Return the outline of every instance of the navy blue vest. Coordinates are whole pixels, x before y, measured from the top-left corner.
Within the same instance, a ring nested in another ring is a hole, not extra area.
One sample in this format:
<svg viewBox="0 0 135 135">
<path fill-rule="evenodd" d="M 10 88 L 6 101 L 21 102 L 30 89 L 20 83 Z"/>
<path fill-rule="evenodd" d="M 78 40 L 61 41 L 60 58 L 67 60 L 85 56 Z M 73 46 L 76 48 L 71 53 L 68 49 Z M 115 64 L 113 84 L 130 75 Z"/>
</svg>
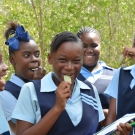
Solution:
<svg viewBox="0 0 135 135">
<path fill-rule="evenodd" d="M 9 131 L 2 133 L 2 135 L 10 135 Z"/>
<path fill-rule="evenodd" d="M 94 84 L 97 89 L 97 91 L 98 91 L 101 103 L 103 109 L 108 109 L 109 108 L 109 104 L 110 100 L 109 95 L 108 97 L 105 93 L 104 95 L 104 92 L 108 86 L 111 80 L 110 79 L 106 80 L 108 79 L 103 79 L 99 77 L 95 83 Z M 113 76 L 115 73 L 116 69 L 110 69 L 106 68 L 106 70 L 105 68 L 102 74 L 103 75 Z M 77 78 L 82 81 L 85 81 L 87 79 L 80 73 L 78 77 Z"/>
<path fill-rule="evenodd" d="M 10 92 L 17 100 L 18 98 L 20 93 L 21 87 L 15 84 L 10 81 L 7 81 L 5 86 L 5 90 Z"/>
<path fill-rule="evenodd" d="M 98 115 L 98 111 L 94 109 L 94 108 L 83 101 L 83 111 L 82 118 L 80 122 L 77 126 L 74 126 L 67 113 L 66 110 L 63 111 L 51 129 L 47 134 L 48 135 L 93 135 L 95 132 L 98 125 L 98 121 L 99 117 Z M 41 81 L 39 80 L 37 81 L 33 81 L 33 83 L 34 83 L 37 95 L 40 108 L 41 113 L 41 117 L 42 117 L 54 106 L 56 98 L 55 95 L 55 91 L 53 92 L 40 92 Z M 89 82 L 85 82 L 90 86 L 91 90 L 84 89 L 80 89 L 81 93 L 83 93 L 87 95 L 91 96 L 95 98 L 95 94 L 91 85 Z"/>
<path fill-rule="evenodd" d="M 118 94 L 118 98 L 117 113 L 117 119 L 123 116 L 128 113 L 135 113 L 135 85 L 132 90 L 130 87 L 130 84 L 133 78 L 131 74 L 130 75 L 130 70 L 123 70 L 123 68 L 121 68 L 120 71 L 119 79 Z"/>
</svg>

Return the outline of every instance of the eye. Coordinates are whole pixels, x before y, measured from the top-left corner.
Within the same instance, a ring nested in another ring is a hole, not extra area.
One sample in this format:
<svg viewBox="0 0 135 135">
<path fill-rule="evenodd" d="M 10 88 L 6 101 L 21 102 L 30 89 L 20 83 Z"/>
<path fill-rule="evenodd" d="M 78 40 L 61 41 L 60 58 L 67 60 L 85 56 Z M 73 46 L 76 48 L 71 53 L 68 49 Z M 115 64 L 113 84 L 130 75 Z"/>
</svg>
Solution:
<svg viewBox="0 0 135 135">
<path fill-rule="evenodd" d="M 81 62 L 80 58 L 79 60 L 74 60 L 74 63 L 77 64 Z"/>
<path fill-rule="evenodd" d="M 96 48 L 98 45 L 94 43 L 90 46 L 93 48 Z"/>
<path fill-rule="evenodd" d="M 28 54 L 24 54 L 24 57 L 27 58 L 31 55 Z"/>
<path fill-rule="evenodd" d="M 83 48 L 87 48 L 87 44 L 83 43 Z"/>
<path fill-rule="evenodd" d="M 35 57 L 39 58 L 38 57 L 40 56 L 40 52 L 36 52 Z"/>
<path fill-rule="evenodd" d="M 57 59 L 62 63 L 65 63 L 67 61 L 63 58 L 59 58 L 61 59 Z"/>
</svg>

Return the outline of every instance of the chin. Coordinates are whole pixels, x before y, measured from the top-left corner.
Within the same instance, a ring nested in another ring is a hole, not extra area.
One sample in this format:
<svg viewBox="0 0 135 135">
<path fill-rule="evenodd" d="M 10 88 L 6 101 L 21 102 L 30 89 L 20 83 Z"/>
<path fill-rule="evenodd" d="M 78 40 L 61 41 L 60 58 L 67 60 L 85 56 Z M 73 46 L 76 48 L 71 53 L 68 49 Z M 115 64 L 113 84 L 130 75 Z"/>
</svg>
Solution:
<svg viewBox="0 0 135 135">
<path fill-rule="evenodd" d="M 0 87 L 0 91 L 3 91 L 4 89 L 4 85 L 3 88 L 1 85 Z"/>
</svg>

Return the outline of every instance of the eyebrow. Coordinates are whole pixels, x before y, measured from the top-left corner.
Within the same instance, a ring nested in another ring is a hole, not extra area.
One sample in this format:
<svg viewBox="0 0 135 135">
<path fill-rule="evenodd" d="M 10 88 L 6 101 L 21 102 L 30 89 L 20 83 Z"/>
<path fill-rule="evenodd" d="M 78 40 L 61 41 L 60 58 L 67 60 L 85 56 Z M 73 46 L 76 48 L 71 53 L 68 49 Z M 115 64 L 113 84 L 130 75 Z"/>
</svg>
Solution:
<svg viewBox="0 0 135 135">
<path fill-rule="evenodd" d="M 21 53 L 31 53 L 31 51 L 24 51 Z M 41 52 L 38 50 L 34 51 L 37 52 Z"/>
<path fill-rule="evenodd" d="M 98 43 L 94 42 L 90 45 L 94 44 L 99 45 Z M 83 43 L 84 45 L 88 45 L 89 44 Z"/>
<path fill-rule="evenodd" d="M 68 57 L 63 54 L 60 54 L 59 56 Z M 82 56 L 79 55 L 74 58 L 80 58 Z"/>
</svg>

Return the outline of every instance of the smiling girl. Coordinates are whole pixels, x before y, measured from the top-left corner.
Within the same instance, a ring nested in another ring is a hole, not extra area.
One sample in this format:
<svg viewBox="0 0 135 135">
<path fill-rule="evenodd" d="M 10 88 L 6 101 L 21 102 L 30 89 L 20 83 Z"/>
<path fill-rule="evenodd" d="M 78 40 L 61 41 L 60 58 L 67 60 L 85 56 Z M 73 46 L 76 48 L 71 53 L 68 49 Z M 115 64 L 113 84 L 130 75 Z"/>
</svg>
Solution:
<svg viewBox="0 0 135 135">
<path fill-rule="evenodd" d="M 12 117 L 17 120 L 17 124 L 16 135 L 93 135 L 95 132 L 98 125 L 98 122 L 104 119 L 104 116 L 102 110 L 101 104 L 99 99 L 98 94 L 94 86 L 93 86 L 88 82 L 83 83 L 76 78 L 80 71 L 82 65 L 83 55 L 83 49 L 81 40 L 74 34 L 70 32 L 63 32 L 58 34 L 57 34 L 51 44 L 50 52 L 48 56 L 48 60 L 50 64 L 51 64 L 53 68 L 53 72 L 48 73 L 47 75 L 40 80 L 27 83 L 23 86 L 17 103 L 14 111 Z M 64 80 L 65 76 L 71 77 L 71 82 L 67 82 Z M 125 128 L 127 128 L 126 135 L 127 135 L 131 129 L 128 123 L 127 127 L 124 125 Z"/>
<path fill-rule="evenodd" d="M 6 64 L 5 64 L 3 60 L 2 52 L 0 49 L 0 91 L 3 91 L 4 89 L 5 84 L 6 84 L 3 78 L 7 75 L 7 72 L 8 68 Z M 10 135 L 9 131 L 10 129 L 5 117 L 3 112 L 1 108 L 1 105 L 0 107 L 0 134 L 5 135 Z"/>
<path fill-rule="evenodd" d="M 19 25 L 14 22 L 10 22 L 10 24 L 9 26 L 5 32 L 5 36 L 6 40 L 5 44 L 9 46 L 9 60 L 12 65 L 13 65 L 14 71 L 15 73 L 11 75 L 11 76 L 10 80 L 6 82 L 5 90 L 4 91 L 0 93 L 0 101 L 5 115 L 13 132 L 15 132 L 15 123 L 11 120 L 11 116 L 16 103 L 22 86 L 27 82 L 28 82 L 33 79 L 38 79 L 42 78 L 45 74 L 45 70 L 44 72 L 40 67 L 39 69 L 40 63 L 40 52 L 36 43 L 33 38 L 29 36 L 29 35 L 24 29 L 24 27 Z"/>
</svg>

